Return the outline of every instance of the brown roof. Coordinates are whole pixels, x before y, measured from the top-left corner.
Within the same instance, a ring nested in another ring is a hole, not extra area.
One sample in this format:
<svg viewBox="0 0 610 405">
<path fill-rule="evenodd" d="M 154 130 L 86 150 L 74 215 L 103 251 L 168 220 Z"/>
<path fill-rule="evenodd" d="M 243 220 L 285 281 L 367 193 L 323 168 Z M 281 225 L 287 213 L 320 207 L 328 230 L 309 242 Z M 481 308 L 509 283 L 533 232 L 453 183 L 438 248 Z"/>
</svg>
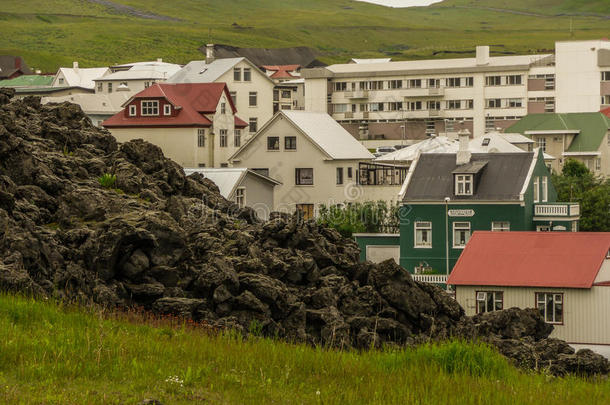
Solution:
<svg viewBox="0 0 610 405">
<path fill-rule="evenodd" d="M 315 58 L 318 56 L 315 50 L 306 46 L 285 48 L 240 48 L 227 45 L 214 44 L 214 58 L 224 58 L 245 57 L 257 66 L 270 65 L 299 65 L 306 68 L 327 66 Z M 206 54 L 206 47 L 204 46 L 198 49 Z"/>
<path fill-rule="evenodd" d="M 12 76 L 16 73 L 25 74 L 33 74 L 32 70 L 28 67 L 24 60 L 20 56 L 6 55 L 0 55 L 0 79 L 8 78 Z"/>
</svg>

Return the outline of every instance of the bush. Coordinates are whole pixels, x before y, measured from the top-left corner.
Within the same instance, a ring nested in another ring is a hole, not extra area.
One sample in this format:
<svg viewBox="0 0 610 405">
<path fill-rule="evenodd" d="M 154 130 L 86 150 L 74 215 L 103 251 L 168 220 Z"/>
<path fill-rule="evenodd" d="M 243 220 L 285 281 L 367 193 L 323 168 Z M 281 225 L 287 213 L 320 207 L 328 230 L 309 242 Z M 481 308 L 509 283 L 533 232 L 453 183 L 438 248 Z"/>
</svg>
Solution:
<svg viewBox="0 0 610 405">
<path fill-rule="evenodd" d="M 400 205 L 383 201 L 372 202 L 339 204 L 328 207 L 323 205 L 320 209 L 318 222 L 323 225 L 331 227 L 337 230 L 345 237 L 351 237 L 353 233 L 375 233 L 386 232 L 391 233 L 398 232 L 399 223 L 399 211 Z"/>
<path fill-rule="evenodd" d="M 117 179 L 116 175 L 107 173 L 104 174 L 104 175 L 98 178 L 98 181 L 101 186 L 108 189 L 114 188 L 113 187 Z"/>
</svg>

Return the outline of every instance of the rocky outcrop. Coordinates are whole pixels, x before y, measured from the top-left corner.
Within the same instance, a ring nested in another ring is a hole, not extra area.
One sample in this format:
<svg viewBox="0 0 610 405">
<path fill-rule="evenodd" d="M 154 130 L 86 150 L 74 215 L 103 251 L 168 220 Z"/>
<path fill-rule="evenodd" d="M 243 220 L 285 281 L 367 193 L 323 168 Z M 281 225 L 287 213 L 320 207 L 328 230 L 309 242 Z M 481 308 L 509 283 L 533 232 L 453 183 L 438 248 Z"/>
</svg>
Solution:
<svg viewBox="0 0 610 405">
<path fill-rule="evenodd" d="M 116 307 L 137 305 L 158 313 L 191 318 L 220 328 L 231 327 L 246 333 L 252 331 L 297 342 L 336 347 L 370 348 L 388 344 L 400 345 L 455 336 L 471 337 L 498 336 L 489 341 L 511 357 L 529 360 L 527 355 L 513 347 L 515 342 L 531 339 L 530 348 L 549 335 L 544 324 L 532 317 L 515 322 L 516 313 L 503 312 L 500 318 L 465 318 L 463 309 L 443 291 L 433 286 L 414 282 L 407 272 L 390 260 L 380 264 L 360 263 L 358 245 L 335 231 L 299 217 L 274 214 L 269 222 L 261 223 L 250 208 L 242 209 L 221 197 L 215 184 L 199 175 L 185 176 L 181 167 L 164 157 L 159 147 L 137 140 L 119 145 L 108 132 L 93 127 L 78 106 L 67 103 L 41 106 L 37 98 L 8 101 L 12 94 L 0 90 L 0 288 Z M 596 372 L 608 371 L 591 353 L 572 354 L 556 344 L 564 359 L 562 368 L 552 372 L 580 372 L 586 358 Z M 117 176 L 113 188 L 103 188 L 98 179 L 106 173 Z"/>
</svg>

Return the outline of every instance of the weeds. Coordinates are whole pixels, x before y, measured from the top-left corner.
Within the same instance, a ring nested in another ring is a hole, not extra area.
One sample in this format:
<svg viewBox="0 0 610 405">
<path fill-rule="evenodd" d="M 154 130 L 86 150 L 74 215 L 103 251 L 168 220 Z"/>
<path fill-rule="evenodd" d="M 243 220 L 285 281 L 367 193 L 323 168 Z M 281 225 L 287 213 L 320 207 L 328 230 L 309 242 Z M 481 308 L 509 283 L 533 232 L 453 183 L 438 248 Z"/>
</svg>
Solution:
<svg viewBox="0 0 610 405">
<path fill-rule="evenodd" d="M 105 174 L 98 178 L 98 181 L 101 186 L 107 189 L 112 189 L 117 179 L 116 175 L 107 173 L 105 173 Z"/>
</svg>

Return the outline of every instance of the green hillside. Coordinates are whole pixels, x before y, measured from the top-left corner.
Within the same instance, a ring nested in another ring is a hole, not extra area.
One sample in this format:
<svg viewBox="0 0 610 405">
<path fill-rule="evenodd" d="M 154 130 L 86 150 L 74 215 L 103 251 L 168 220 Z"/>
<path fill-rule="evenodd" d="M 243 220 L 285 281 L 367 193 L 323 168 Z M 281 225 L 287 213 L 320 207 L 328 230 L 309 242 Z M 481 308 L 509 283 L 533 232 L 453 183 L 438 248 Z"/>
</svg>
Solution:
<svg viewBox="0 0 610 405">
<path fill-rule="evenodd" d="M 95 0 L 1 0 L 0 5 L 0 53 L 15 53 L 23 55 L 29 65 L 50 72 L 77 59 L 83 67 L 163 57 L 167 61 L 182 63 L 203 57 L 197 48 L 209 41 L 245 47 L 276 47 L 304 45 L 316 48 L 325 62 L 341 62 L 353 57 L 375 57 L 388 55 L 396 59 L 440 57 L 471 54 L 475 45 L 490 44 L 495 54 L 526 53 L 552 49 L 555 40 L 602 38 L 610 34 L 610 19 L 603 17 L 610 12 L 607 0 L 513 0 L 448 0 L 430 7 L 394 9 L 348 0 L 175 0 L 171 1 L 121 0 L 102 2 Z M 537 15 L 519 14 L 526 11 Z"/>
<path fill-rule="evenodd" d="M 290 344 L 254 337 L 244 341 L 238 334 L 208 334 L 200 327 L 173 320 L 156 320 L 136 314 L 110 314 L 91 309 L 67 308 L 50 303 L 0 294 L 0 404 L 137 404 L 146 399 L 155 399 L 164 404 L 410 404 L 491 404 L 506 405 L 529 404 L 606 404 L 610 393 L 610 382 L 606 379 L 553 378 L 545 375 L 521 372 L 509 365 L 505 359 L 486 346 L 456 342 L 410 349 L 362 352 L 337 351 Z"/>
</svg>

